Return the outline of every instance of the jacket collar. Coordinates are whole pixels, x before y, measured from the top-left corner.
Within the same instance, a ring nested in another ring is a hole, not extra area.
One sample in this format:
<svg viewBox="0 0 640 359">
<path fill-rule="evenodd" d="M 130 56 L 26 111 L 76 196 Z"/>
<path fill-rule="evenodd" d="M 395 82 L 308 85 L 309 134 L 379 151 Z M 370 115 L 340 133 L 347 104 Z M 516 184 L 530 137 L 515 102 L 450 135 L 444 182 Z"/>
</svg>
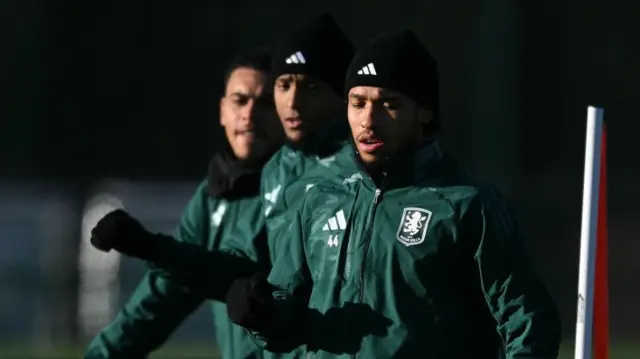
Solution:
<svg viewBox="0 0 640 359">
<path fill-rule="evenodd" d="M 305 156 L 316 156 L 320 158 L 330 156 L 340 149 L 350 135 L 348 121 L 344 118 L 339 118 L 334 120 L 330 120 L 315 133 L 309 136 L 301 143 L 293 143 L 289 142 L 285 143 L 285 148 L 301 154 Z"/>
<path fill-rule="evenodd" d="M 367 183 L 377 188 L 382 187 L 386 190 L 401 187 L 431 182 L 443 173 L 439 168 L 446 163 L 444 154 L 437 140 L 432 138 L 427 140 L 424 144 L 417 149 L 392 156 L 386 159 L 384 164 L 381 165 L 380 169 L 374 172 L 369 172 L 360 161 L 359 155 L 355 149 L 355 146 L 351 145 L 351 154 L 356 167 L 361 173 L 360 177 Z"/>
<path fill-rule="evenodd" d="M 264 156 L 260 160 L 251 162 L 238 160 L 227 145 L 224 150 L 213 155 L 210 161 L 208 171 L 208 182 L 207 191 L 210 196 L 216 198 L 236 199 L 258 195 L 260 188 L 260 181 L 261 171 L 264 165 L 270 156 Z"/>
</svg>

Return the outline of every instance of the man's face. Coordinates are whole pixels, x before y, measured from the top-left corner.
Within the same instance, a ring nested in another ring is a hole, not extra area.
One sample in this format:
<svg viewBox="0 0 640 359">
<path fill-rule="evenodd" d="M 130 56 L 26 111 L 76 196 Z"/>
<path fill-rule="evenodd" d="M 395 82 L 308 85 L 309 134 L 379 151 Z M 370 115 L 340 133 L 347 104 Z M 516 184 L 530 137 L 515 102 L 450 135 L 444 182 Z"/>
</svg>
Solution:
<svg viewBox="0 0 640 359">
<path fill-rule="evenodd" d="M 324 82 L 305 75 L 293 74 L 283 74 L 276 79 L 274 87 L 274 97 L 276 108 L 286 136 L 289 141 L 299 143 L 306 137 L 312 135 L 321 125 L 327 121 L 329 116 L 335 115 L 343 105 L 342 99 Z"/>
<path fill-rule="evenodd" d="M 385 158 L 416 146 L 423 138 L 423 125 L 431 120 L 432 116 L 430 112 L 420 109 L 416 102 L 404 95 L 377 87 L 359 86 L 351 89 L 349 93 L 348 106 L 348 118 L 354 140 L 361 158 L 364 163 L 369 166 L 379 164 Z"/>
<path fill-rule="evenodd" d="M 226 136 L 233 152 L 238 159 L 245 160 L 257 159 L 280 144 L 282 140 L 282 131 L 278 123 L 277 116 L 273 104 L 272 95 L 268 88 L 265 93 L 266 74 L 253 69 L 240 67 L 232 72 L 227 82 L 224 96 L 220 102 L 220 123 L 224 128 Z"/>
</svg>

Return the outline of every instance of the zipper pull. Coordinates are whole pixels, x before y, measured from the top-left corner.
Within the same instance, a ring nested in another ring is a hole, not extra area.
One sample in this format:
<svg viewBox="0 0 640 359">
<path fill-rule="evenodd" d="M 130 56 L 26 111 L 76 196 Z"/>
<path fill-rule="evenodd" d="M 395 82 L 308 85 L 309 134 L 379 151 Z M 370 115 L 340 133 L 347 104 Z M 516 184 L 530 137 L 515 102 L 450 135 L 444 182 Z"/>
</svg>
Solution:
<svg viewBox="0 0 640 359">
<path fill-rule="evenodd" d="M 386 182 L 387 176 L 387 172 L 385 171 L 383 172 L 383 176 L 380 187 L 375 190 L 375 192 L 373 204 L 375 205 L 378 203 L 379 197 L 381 194 L 382 188 L 384 188 Z"/>
<path fill-rule="evenodd" d="M 378 203 L 378 200 L 381 193 L 381 189 L 376 189 L 375 192 L 374 199 L 373 204 L 374 202 L 374 205 Z"/>
</svg>

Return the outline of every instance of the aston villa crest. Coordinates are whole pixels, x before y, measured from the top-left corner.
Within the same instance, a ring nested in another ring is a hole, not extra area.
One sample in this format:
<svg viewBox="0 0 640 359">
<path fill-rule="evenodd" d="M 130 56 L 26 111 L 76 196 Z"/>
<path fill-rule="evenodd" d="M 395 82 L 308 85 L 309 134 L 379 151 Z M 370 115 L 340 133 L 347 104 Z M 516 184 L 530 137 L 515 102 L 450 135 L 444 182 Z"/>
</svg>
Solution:
<svg viewBox="0 0 640 359">
<path fill-rule="evenodd" d="M 425 209 L 413 207 L 404 208 L 402 218 L 396 236 L 397 240 L 407 246 L 417 245 L 421 243 L 425 240 L 429 223 L 432 215 L 431 211 Z"/>
</svg>

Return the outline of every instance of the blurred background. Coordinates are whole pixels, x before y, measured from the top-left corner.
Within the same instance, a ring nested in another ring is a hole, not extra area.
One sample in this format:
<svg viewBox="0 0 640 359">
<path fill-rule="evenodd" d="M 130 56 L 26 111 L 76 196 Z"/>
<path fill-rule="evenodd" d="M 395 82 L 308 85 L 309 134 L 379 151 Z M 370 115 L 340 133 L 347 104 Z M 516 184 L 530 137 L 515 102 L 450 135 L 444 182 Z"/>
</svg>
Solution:
<svg viewBox="0 0 640 359">
<path fill-rule="evenodd" d="M 612 358 L 640 358 L 640 349 L 629 343 L 640 339 L 640 283 L 639 196 L 640 170 L 638 137 L 640 113 L 636 97 L 640 80 L 640 1 L 555 0 L 525 1 L 494 0 L 472 1 L 415 0 L 321 1 L 196 0 L 163 2 L 1 0 L 0 9 L 0 358 L 78 357 L 86 342 L 111 320 L 145 272 L 141 263 L 112 254 L 104 255 L 87 247 L 87 233 L 103 214 L 122 205 L 153 231 L 171 231 L 198 182 L 205 176 L 208 158 L 223 142 L 217 119 L 223 67 L 238 50 L 257 45 L 268 46 L 301 17 L 330 11 L 357 44 L 388 30 L 412 28 L 440 62 L 444 146 L 476 175 L 497 183 L 518 210 L 534 262 L 561 310 L 566 344 L 563 357 L 571 357 L 575 321 L 586 107 L 591 104 L 604 107 L 609 139 L 609 262 Z M 209 308 L 203 308 L 185 323 L 158 356 L 173 357 L 216 357 Z"/>
</svg>

